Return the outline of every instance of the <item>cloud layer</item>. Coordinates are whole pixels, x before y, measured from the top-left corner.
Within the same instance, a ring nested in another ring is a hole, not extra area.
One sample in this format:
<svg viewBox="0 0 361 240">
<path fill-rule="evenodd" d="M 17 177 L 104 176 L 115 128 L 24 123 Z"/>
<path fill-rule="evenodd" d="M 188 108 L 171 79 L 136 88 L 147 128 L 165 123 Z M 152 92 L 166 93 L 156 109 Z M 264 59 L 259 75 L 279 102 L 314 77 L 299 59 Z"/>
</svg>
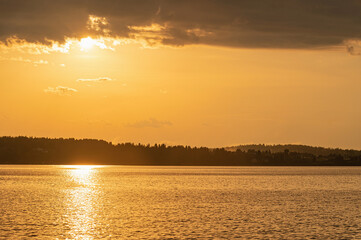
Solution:
<svg viewBox="0 0 361 240">
<path fill-rule="evenodd" d="M 187 0 L 109 0 L 105 1 L 95 0 L 56 0 L 52 1 L 44 0 L 0 0 L 0 40 L 5 41 L 8 37 L 16 36 L 31 42 L 39 42 L 46 43 L 48 39 L 63 42 L 66 38 L 79 38 L 89 36 L 102 36 L 135 39 L 140 39 L 151 44 L 175 45 L 200 44 L 248 48 L 321 48 L 337 46 L 345 43 L 345 41 L 361 40 L 361 1 L 357 0 L 214 0 L 199 0 L 195 1 Z"/>
</svg>

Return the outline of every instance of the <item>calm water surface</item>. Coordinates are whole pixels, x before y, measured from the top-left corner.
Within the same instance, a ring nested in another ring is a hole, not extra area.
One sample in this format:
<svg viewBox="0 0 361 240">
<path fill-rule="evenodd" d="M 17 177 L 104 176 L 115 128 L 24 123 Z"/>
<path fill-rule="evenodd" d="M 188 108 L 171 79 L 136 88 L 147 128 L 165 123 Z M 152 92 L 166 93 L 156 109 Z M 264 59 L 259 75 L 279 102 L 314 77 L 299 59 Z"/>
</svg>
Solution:
<svg viewBox="0 0 361 240">
<path fill-rule="evenodd" d="M 168 238 L 183 239 L 304 239 L 361 239 L 361 167 L 147 167 L 125 166 L 89 167 L 55 166 L 0 166 L 0 239 L 21 239 L 31 237 L 38 239 L 160 239 Z"/>
</svg>

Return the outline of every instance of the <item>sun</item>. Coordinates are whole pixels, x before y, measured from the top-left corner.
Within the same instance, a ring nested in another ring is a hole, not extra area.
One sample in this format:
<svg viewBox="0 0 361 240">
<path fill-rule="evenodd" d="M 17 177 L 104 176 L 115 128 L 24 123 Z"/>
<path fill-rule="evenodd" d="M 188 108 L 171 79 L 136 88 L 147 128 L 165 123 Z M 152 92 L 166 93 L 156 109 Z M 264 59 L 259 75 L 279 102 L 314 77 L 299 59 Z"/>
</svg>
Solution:
<svg viewBox="0 0 361 240">
<path fill-rule="evenodd" d="M 90 37 L 85 37 L 87 38 L 82 38 L 79 43 L 80 46 L 82 51 L 85 51 L 91 49 L 95 44 L 96 46 L 96 41 Z"/>
</svg>

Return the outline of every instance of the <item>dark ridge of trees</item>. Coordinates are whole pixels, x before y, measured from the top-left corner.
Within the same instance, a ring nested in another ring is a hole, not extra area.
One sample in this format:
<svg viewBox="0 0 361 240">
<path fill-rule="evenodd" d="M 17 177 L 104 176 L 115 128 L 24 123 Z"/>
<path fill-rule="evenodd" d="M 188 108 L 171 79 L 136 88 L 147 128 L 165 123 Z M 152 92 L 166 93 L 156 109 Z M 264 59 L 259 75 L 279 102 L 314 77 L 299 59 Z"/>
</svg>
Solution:
<svg viewBox="0 0 361 240">
<path fill-rule="evenodd" d="M 282 151 L 277 152 L 273 152 L 269 149 L 263 151 L 255 149 L 229 151 L 224 148 L 219 148 L 213 149 L 202 147 L 176 146 L 167 146 L 163 144 L 145 145 L 129 143 L 125 143 L 114 145 L 108 142 L 102 140 L 88 139 L 66 139 L 60 138 L 56 139 L 23 137 L 0 137 L 0 164 L 60 164 L 64 165 L 79 164 L 120 165 L 160 165 L 211 166 L 361 166 L 361 151 L 348 150 L 343 152 L 335 152 L 325 149 L 323 150 L 316 148 L 324 154 L 314 154 L 306 152 L 297 152 L 287 148 Z"/>
<path fill-rule="evenodd" d="M 323 156 L 332 154 L 346 156 L 357 156 L 361 155 L 361 151 L 357 150 L 348 149 L 330 148 L 318 147 L 303 145 L 289 144 L 279 145 L 281 144 L 276 145 L 254 144 L 249 144 L 247 145 L 241 145 L 237 146 L 227 147 L 224 149 L 231 151 L 235 151 L 238 149 L 242 151 L 254 150 L 259 151 L 269 151 L 272 153 L 284 152 L 285 150 L 289 150 L 290 152 L 307 153 L 312 154 L 318 156 L 323 155 Z"/>
</svg>

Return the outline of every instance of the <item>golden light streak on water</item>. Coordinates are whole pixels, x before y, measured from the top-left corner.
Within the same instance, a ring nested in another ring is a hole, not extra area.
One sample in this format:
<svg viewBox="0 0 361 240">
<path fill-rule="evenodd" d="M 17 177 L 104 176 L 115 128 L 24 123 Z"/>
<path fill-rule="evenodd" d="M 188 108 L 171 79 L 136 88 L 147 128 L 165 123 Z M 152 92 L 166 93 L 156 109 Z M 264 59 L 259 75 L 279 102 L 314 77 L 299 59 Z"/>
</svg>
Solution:
<svg viewBox="0 0 361 240">
<path fill-rule="evenodd" d="M 97 215 L 96 212 L 96 207 L 98 203 L 99 191 L 97 187 L 96 168 L 100 166 L 86 165 L 75 165 L 70 167 L 67 172 L 70 181 L 71 181 L 76 185 L 66 190 L 66 214 L 65 218 L 68 223 L 70 228 L 68 233 L 72 236 L 73 239 L 93 239 L 96 234 L 95 230 L 97 223 L 96 219 Z"/>
</svg>

